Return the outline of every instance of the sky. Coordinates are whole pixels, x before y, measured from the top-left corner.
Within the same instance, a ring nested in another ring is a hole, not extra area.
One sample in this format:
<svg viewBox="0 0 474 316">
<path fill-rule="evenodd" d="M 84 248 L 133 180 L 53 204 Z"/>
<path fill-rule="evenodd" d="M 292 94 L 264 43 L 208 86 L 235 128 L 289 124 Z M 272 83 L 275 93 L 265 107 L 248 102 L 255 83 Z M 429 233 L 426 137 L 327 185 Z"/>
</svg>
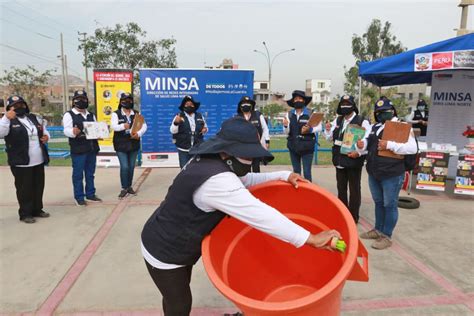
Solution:
<svg viewBox="0 0 474 316">
<path fill-rule="evenodd" d="M 284 50 L 295 48 L 293 52 L 282 54 L 275 59 L 272 70 L 272 90 L 288 94 L 295 89 L 305 90 L 305 79 L 332 79 L 332 96 L 343 92 L 344 66 L 354 65 L 351 47 L 352 34 L 362 35 L 374 18 L 392 23 L 392 32 L 409 50 L 455 36 L 460 23 L 461 9 L 457 6 L 461 0 L 413 0 L 275 1 L 140 1 L 107 1 L 103 0 L 87 1 L 52 1 L 30 0 L 6 1 L 2 0 L 0 10 L 0 47 L 1 73 L 12 66 L 21 67 L 32 64 L 40 70 L 55 69 L 60 75 L 60 48 L 59 33 L 64 33 L 64 50 L 68 60 L 69 74 L 84 78 L 83 53 L 77 50 L 78 43 L 78 31 L 91 34 L 98 28 L 136 22 L 148 33 L 146 39 L 155 40 L 172 37 L 177 40 L 176 49 L 179 68 L 201 68 L 205 65 L 219 65 L 224 58 L 230 58 L 242 69 L 254 69 L 256 80 L 268 80 L 268 66 L 264 56 L 254 52 L 255 49 L 264 51 L 263 40 L 267 43 L 271 57 Z M 474 8 L 470 7 L 468 28 L 473 29 Z"/>
</svg>

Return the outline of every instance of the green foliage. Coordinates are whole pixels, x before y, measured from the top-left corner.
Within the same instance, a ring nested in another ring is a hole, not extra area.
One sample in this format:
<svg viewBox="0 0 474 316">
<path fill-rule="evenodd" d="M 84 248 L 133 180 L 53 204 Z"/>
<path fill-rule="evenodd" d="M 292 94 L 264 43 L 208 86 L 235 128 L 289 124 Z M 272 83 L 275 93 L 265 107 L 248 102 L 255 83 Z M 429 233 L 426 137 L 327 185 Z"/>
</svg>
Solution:
<svg viewBox="0 0 474 316">
<path fill-rule="evenodd" d="M 12 67 L 8 70 L 4 70 L 4 76 L 0 78 L 0 82 L 8 87 L 12 93 L 22 96 L 30 106 L 31 109 L 35 105 L 39 105 L 42 99 L 46 99 L 46 92 L 45 88 L 54 70 L 47 70 L 43 72 L 38 71 L 34 66 L 28 65 L 26 68 L 22 68 Z"/>
<path fill-rule="evenodd" d="M 352 53 L 356 60 L 355 66 L 348 68 L 344 65 L 344 77 L 345 75 L 344 92 L 355 96 L 359 94 L 358 68 L 359 62 L 366 62 L 400 53 L 406 50 L 396 36 L 392 34 L 392 28 L 391 23 L 387 21 L 384 23 L 377 19 L 373 19 L 371 23 L 368 27 L 365 33 L 361 35 L 353 34 L 352 41 Z M 380 96 L 380 92 L 378 88 L 369 83 L 364 83 L 361 88 L 361 114 L 367 117 L 371 117 L 372 113 L 372 107 L 375 102 Z M 401 113 L 406 112 L 406 102 L 396 101 L 394 104 L 398 103 Z"/>
<path fill-rule="evenodd" d="M 105 27 L 96 29 L 94 35 L 87 37 L 77 48 L 81 50 L 85 49 L 87 53 L 87 58 L 83 64 L 88 67 L 97 68 L 116 68 L 137 70 L 139 68 L 173 68 L 177 67 L 177 58 L 175 50 L 176 40 L 172 38 L 168 39 L 154 40 L 145 41 L 146 31 L 142 30 L 138 24 L 131 22 L 125 25 L 116 24 L 114 28 Z M 138 85 L 138 77 L 136 74 L 134 83 Z"/>
<path fill-rule="evenodd" d="M 272 104 L 268 104 L 260 109 L 260 112 L 266 117 L 270 117 L 271 120 L 273 120 L 275 116 L 276 116 L 280 113 L 285 112 L 285 107 L 279 104 L 273 103 Z"/>
</svg>

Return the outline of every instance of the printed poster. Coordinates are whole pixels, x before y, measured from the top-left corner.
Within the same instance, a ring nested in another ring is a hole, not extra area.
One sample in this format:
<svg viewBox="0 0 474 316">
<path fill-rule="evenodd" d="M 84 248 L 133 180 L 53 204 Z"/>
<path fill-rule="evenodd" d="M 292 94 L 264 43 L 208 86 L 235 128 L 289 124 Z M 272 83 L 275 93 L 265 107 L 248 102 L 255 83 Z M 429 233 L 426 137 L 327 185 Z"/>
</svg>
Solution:
<svg viewBox="0 0 474 316">
<path fill-rule="evenodd" d="M 459 194 L 474 195 L 474 155 L 460 155 L 457 164 L 457 170 L 455 184 L 454 193 Z"/>
<path fill-rule="evenodd" d="M 445 152 L 421 152 L 420 155 L 419 165 L 419 169 L 417 177 L 417 183 L 416 188 L 418 189 L 427 190 L 444 191 L 446 186 L 446 182 L 448 174 L 449 157 L 449 153 Z"/>
</svg>

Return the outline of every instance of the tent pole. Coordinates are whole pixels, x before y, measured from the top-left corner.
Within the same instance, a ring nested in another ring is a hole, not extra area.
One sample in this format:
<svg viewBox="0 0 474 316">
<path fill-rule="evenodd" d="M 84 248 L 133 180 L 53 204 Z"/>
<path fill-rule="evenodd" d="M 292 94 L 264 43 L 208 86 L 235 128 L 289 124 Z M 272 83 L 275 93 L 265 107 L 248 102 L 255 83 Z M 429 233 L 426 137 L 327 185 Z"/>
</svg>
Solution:
<svg viewBox="0 0 474 316">
<path fill-rule="evenodd" d="M 362 84 L 362 80 L 360 76 L 359 77 L 359 83 L 358 100 L 358 107 L 360 113 L 361 110 L 361 100 Z"/>
</svg>

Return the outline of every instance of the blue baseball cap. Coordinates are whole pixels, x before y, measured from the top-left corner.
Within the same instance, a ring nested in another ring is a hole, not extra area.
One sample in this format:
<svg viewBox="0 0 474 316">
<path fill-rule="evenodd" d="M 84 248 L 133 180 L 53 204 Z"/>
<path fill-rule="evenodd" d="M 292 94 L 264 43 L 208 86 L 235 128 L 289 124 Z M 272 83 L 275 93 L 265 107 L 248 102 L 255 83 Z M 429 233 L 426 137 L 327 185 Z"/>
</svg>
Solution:
<svg viewBox="0 0 474 316">
<path fill-rule="evenodd" d="M 390 110 L 395 110 L 395 107 L 394 107 L 392 102 L 387 98 L 385 97 L 381 97 L 380 99 L 375 102 L 374 108 L 374 112 Z"/>
<path fill-rule="evenodd" d="M 74 92 L 73 99 L 80 97 L 84 97 L 87 98 L 87 93 L 83 90 L 77 90 Z"/>
</svg>

